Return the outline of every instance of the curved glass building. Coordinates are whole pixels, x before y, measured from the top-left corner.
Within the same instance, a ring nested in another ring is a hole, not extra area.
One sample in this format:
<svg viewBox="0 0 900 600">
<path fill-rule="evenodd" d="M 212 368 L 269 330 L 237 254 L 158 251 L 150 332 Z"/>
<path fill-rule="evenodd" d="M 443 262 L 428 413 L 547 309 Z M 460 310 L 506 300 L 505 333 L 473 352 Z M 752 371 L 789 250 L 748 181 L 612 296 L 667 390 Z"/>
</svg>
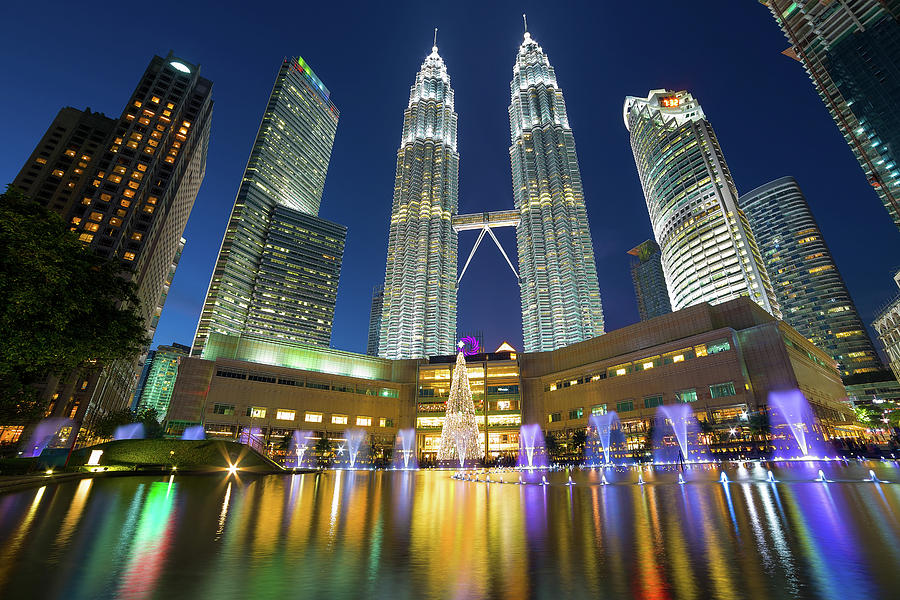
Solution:
<svg viewBox="0 0 900 600">
<path fill-rule="evenodd" d="M 604 321 L 593 249 L 573 134 L 568 121 L 563 94 L 546 54 L 526 30 L 514 64 L 509 111 L 511 140 L 510 153 L 515 206 L 520 215 L 517 236 L 524 345 L 526 352 L 548 351 L 604 334 Z"/>
<path fill-rule="evenodd" d="M 794 177 L 782 177 L 741 195 L 739 202 L 751 225 L 773 284 L 785 321 L 818 347 L 834 357 L 843 376 L 877 371 L 882 368 L 881 362 L 800 188 Z"/>
<path fill-rule="evenodd" d="M 662 251 L 662 262 L 673 311 L 704 302 L 715 304 L 746 295 L 776 317 L 781 316 L 769 279 L 749 224 L 737 203 L 738 194 L 716 136 L 699 103 L 688 91 L 650 90 L 646 98 L 628 96 L 625 100 L 623 115 L 643 189 L 655 238 Z"/>
<path fill-rule="evenodd" d="M 456 287 L 457 259 L 457 236 L 450 221 L 458 209 L 458 186 L 457 115 L 454 109 L 454 94 L 445 64 L 435 45 L 422 65 L 411 88 L 408 107 L 405 111 L 401 144 L 398 152 L 387 258 L 378 356 L 400 359 L 452 354 L 455 348 L 457 302 Z"/>
</svg>

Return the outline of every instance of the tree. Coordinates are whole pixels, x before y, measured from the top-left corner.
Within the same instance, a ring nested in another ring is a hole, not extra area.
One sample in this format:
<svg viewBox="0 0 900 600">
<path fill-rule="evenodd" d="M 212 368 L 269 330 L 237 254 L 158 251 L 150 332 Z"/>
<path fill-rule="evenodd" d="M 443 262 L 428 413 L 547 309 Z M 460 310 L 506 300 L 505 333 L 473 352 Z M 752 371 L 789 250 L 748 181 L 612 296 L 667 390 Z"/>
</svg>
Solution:
<svg viewBox="0 0 900 600">
<path fill-rule="evenodd" d="M 135 411 L 128 408 L 106 414 L 95 421 L 93 425 L 93 434 L 99 438 L 112 438 L 116 429 L 121 426 L 140 422 L 144 427 L 142 436 L 146 439 L 158 439 L 163 437 L 164 431 L 158 419 L 158 414 L 155 408 L 145 407 Z"/>
<path fill-rule="evenodd" d="M 17 189 L 10 187 L 0 198 L 0 308 L 0 407 L 0 422 L 23 423 L 39 417 L 47 408 L 39 402 L 33 386 L 51 375 L 68 378 L 117 359 L 132 359 L 147 345 L 144 323 L 137 312 L 136 286 L 118 259 L 104 259 L 87 249 L 59 216 L 27 198 Z"/>
<path fill-rule="evenodd" d="M 577 429 L 572 433 L 571 442 L 572 440 L 573 458 L 576 460 L 580 460 L 584 458 L 584 454 L 587 438 L 587 433 L 586 429 Z"/>
<path fill-rule="evenodd" d="M 324 433 L 315 444 L 315 450 L 318 457 L 318 463 L 320 466 L 327 467 L 331 465 L 333 445 Z"/>
<path fill-rule="evenodd" d="M 548 458 L 552 463 L 558 460 L 559 446 L 557 436 L 552 433 L 548 432 L 545 435 L 545 447 L 548 457 Z"/>
</svg>

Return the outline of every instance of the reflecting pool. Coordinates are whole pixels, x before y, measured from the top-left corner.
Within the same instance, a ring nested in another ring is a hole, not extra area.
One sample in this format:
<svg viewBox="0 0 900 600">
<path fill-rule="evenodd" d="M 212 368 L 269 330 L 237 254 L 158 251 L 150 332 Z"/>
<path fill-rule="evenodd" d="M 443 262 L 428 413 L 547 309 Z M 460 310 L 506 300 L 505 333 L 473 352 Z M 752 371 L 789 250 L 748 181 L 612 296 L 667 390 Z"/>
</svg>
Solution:
<svg viewBox="0 0 900 600">
<path fill-rule="evenodd" d="M 784 463 L 727 466 L 728 484 L 719 483 L 722 466 L 689 466 L 678 484 L 679 469 L 601 469 L 522 474 L 515 472 L 490 473 L 492 483 L 455 480 L 448 471 L 332 471 L 318 474 L 257 476 L 237 475 L 103 478 L 71 482 L 0 496 L 0 598 L 479 598 L 894 598 L 900 582 L 900 484 L 867 482 L 871 468 L 881 480 L 900 482 L 900 471 L 894 463 Z M 814 482 L 821 467 L 830 483 Z M 767 482 L 768 469 L 779 483 Z"/>
</svg>

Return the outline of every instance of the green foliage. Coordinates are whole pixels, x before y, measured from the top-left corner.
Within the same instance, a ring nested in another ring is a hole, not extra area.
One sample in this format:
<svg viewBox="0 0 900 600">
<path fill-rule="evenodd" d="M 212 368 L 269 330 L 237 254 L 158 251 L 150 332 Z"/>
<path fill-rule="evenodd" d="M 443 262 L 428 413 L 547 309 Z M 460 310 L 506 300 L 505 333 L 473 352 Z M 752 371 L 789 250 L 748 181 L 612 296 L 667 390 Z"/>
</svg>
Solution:
<svg viewBox="0 0 900 600">
<path fill-rule="evenodd" d="M 319 466 L 329 467 L 333 459 L 333 443 L 324 434 L 317 442 L 315 445 L 315 451 L 317 455 Z"/>
<path fill-rule="evenodd" d="M 92 451 L 98 449 L 105 451 L 100 460 L 100 466 L 126 466 L 145 465 L 176 466 L 182 470 L 226 469 L 230 464 L 235 464 L 242 470 L 277 470 L 276 466 L 264 457 L 248 447 L 237 443 L 220 440 L 147 440 L 123 440 L 109 442 L 76 450 L 70 460 L 70 465 L 82 465 L 86 463 Z"/>
<path fill-rule="evenodd" d="M 872 427 L 872 426 L 881 426 L 881 414 L 880 412 L 867 407 L 858 406 L 854 406 L 853 410 L 857 419 L 861 424 Z"/>
<path fill-rule="evenodd" d="M 157 439 L 162 438 L 164 431 L 158 420 L 158 414 L 155 408 L 149 408 L 145 407 L 135 411 L 127 408 L 122 410 L 110 413 L 96 420 L 93 427 L 95 436 L 99 438 L 108 438 L 112 437 L 117 427 L 134 423 L 142 423 L 144 427 L 144 439 Z"/>
<path fill-rule="evenodd" d="M 119 261 L 102 259 L 84 247 L 59 216 L 27 198 L 18 190 L 11 188 L 0 197 L 0 306 L 0 414 L 0 421 L 24 423 L 43 411 L 29 386 L 42 380 L 49 374 L 67 376 L 75 370 L 137 355 L 146 344 L 144 324 L 134 308 L 138 305 L 134 283 Z"/>
</svg>

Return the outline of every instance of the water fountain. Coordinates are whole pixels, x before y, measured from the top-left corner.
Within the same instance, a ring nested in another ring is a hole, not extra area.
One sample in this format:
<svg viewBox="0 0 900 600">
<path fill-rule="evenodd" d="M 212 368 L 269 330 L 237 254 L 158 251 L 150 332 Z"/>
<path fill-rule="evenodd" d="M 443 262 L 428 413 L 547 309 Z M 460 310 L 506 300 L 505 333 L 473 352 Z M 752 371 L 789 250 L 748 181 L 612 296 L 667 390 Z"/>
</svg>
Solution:
<svg viewBox="0 0 900 600">
<path fill-rule="evenodd" d="M 394 469 L 418 469 L 418 464 L 416 455 L 415 438 L 415 430 L 411 428 L 399 430 L 394 444 L 393 465 Z"/>
<path fill-rule="evenodd" d="M 814 429 L 815 417 L 806 398 L 800 390 L 792 390 L 771 392 L 768 399 L 771 410 L 770 416 L 772 424 L 773 434 L 777 435 L 781 431 L 787 430 L 790 435 L 785 435 L 785 441 L 793 448 L 777 453 L 783 458 L 794 458 L 821 457 L 825 455 L 825 443 Z"/>
<path fill-rule="evenodd" d="M 569 486 L 573 486 L 577 484 L 572 480 L 572 479 L 571 475 L 570 475 L 566 484 L 565 485 Z"/>
<path fill-rule="evenodd" d="M 654 438 L 654 461 L 660 463 L 677 464 L 687 462 L 694 462 L 708 458 L 698 442 L 699 432 L 699 423 L 690 404 L 674 404 L 659 406 L 657 413 L 657 422 Z M 674 436 L 675 445 L 671 443 L 670 435 Z"/>
<path fill-rule="evenodd" d="M 768 470 L 767 473 L 767 481 L 770 483 L 777 483 L 777 481 L 774 477 L 772 470 Z"/>
<path fill-rule="evenodd" d="M 613 452 L 613 445 L 624 448 L 624 435 L 621 430 L 619 419 L 615 410 L 601 415 L 593 415 L 589 418 L 588 437 L 586 447 L 586 457 L 588 464 L 594 465 L 598 464 L 611 465 L 615 459 Z"/>
<path fill-rule="evenodd" d="M 519 445 L 517 465 L 519 468 L 530 469 L 540 468 L 541 469 L 549 467 L 549 462 L 546 450 L 543 432 L 538 424 L 521 425 L 519 436 Z"/>
<path fill-rule="evenodd" d="M 720 483 L 725 484 L 729 483 L 729 480 L 726 473 L 722 470 L 719 480 Z"/>
<path fill-rule="evenodd" d="M 287 466 L 293 456 L 293 468 L 303 468 L 303 462 L 307 453 L 310 448 L 310 442 L 311 432 L 305 431 L 295 430 L 291 436 L 288 447 L 288 454 L 285 459 L 285 466 Z"/>
<path fill-rule="evenodd" d="M 601 485 L 608 485 L 608 481 L 605 473 L 603 473 L 601 477 Z"/>
<path fill-rule="evenodd" d="M 546 476 L 542 476 L 541 485 L 545 486 L 548 485 L 548 480 L 547 482 Z"/>
<path fill-rule="evenodd" d="M 682 484 L 681 485 L 685 484 L 685 480 L 684 479 L 683 474 L 679 473 L 678 476 L 678 484 Z"/>
<path fill-rule="evenodd" d="M 194 425 L 186 428 L 183 433 L 181 437 L 182 440 L 192 440 L 190 441 L 205 440 L 205 429 L 203 425 Z"/>
<path fill-rule="evenodd" d="M 822 469 L 819 469 L 817 478 L 814 480 L 817 482 L 827 483 L 831 481 L 826 478 L 826 477 Z"/>
<path fill-rule="evenodd" d="M 642 485 L 645 483 L 643 479 L 642 472 L 640 472 L 639 471 L 637 484 Z"/>
<path fill-rule="evenodd" d="M 57 418 L 49 418 L 40 421 L 34 430 L 27 444 L 23 448 L 23 457 L 37 457 L 49 446 L 53 446 L 62 441 L 59 437 L 62 429 L 71 426 L 73 422 L 69 419 Z"/>
<path fill-rule="evenodd" d="M 367 435 L 365 431 L 360 429 L 346 429 L 343 436 L 346 440 L 346 448 L 348 455 L 347 464 L 349 469 L 355 469 L 357 461 Z"/>
<path fill-rule="evenodd" d="M 129 423 L 131 424 L 121 425 L 115 429 L 113 437 L 114 440 L 121 440 L 144 439 L 144 427 L 143 423 Z"/>
</svg>

